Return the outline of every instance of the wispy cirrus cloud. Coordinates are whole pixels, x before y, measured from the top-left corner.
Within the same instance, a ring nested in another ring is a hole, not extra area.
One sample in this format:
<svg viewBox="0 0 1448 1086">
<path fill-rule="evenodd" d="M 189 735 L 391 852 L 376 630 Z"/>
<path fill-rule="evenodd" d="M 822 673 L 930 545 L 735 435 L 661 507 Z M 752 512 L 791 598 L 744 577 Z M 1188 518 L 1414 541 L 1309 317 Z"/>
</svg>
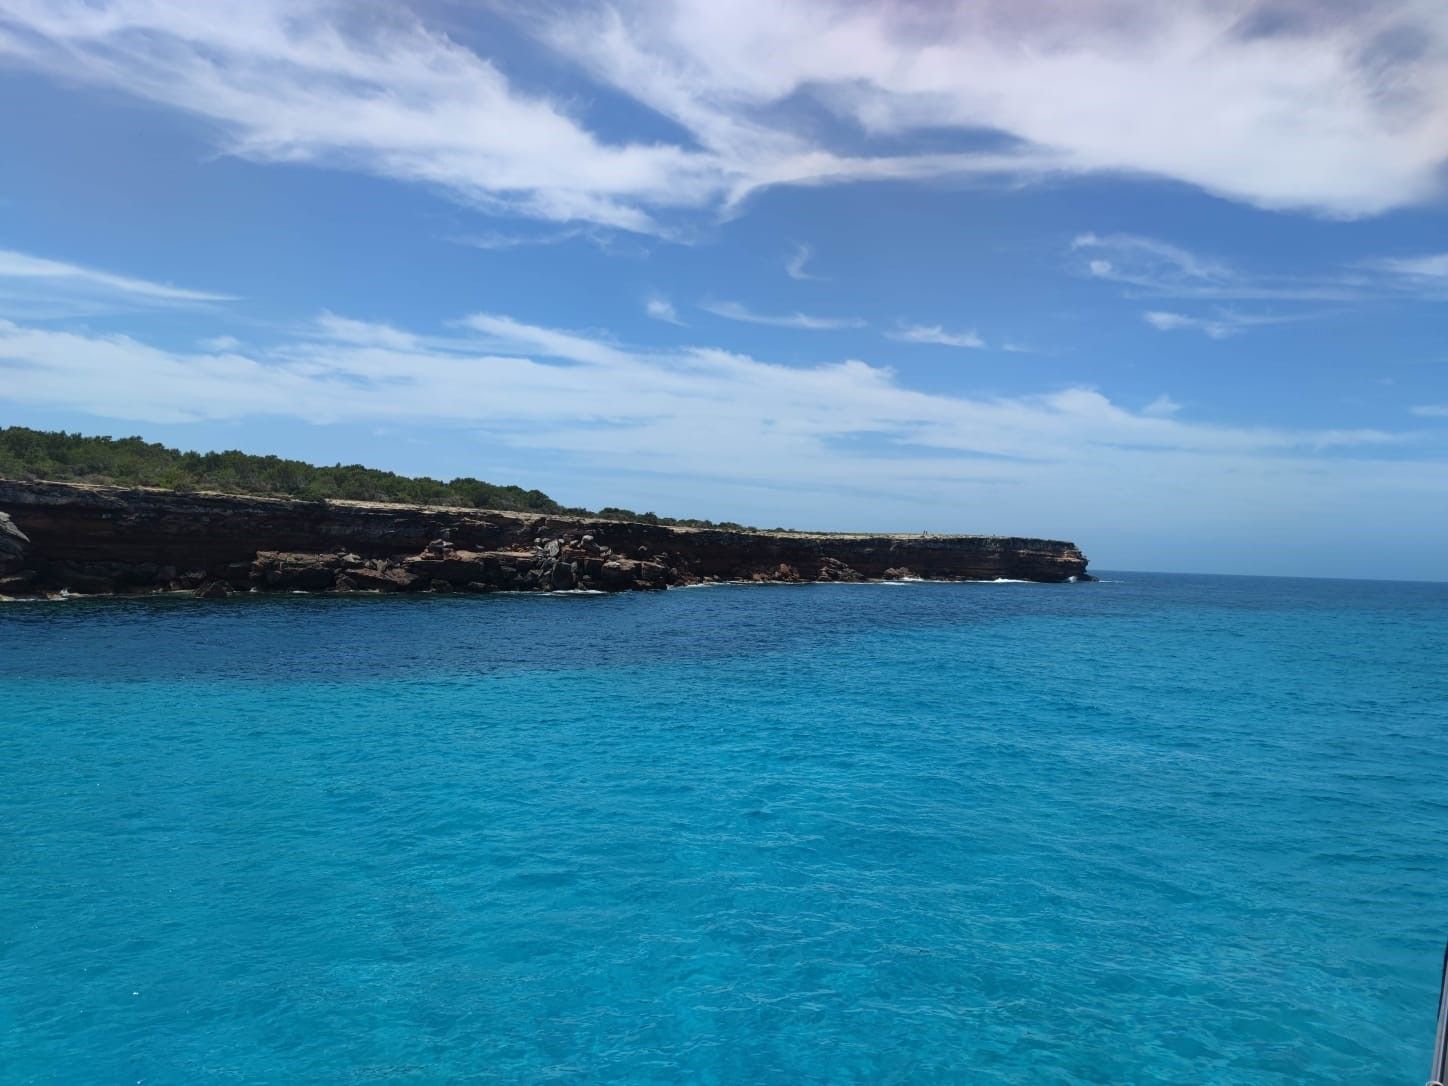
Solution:
<svg viewBox="0 0 1448 1086">
<path fill-rule="evenodd" d="M 510 233 L 494 230 L 453 236 L 450 240 L 455 243 L 486 251 L 505 251 L 522 248 L 557 245 L 581 237 L 593 239 L 594 236 L 588 228 L 577 227 L 532 233 Z"/>
<path fill-rule="evenodd" d="M 1352 302 L 1371 296 L 1371 285 L 1361 276 L 1344 272 L 1338 275 L 1299 277 L 1269 276 L 1249 273 L 1222 259 L 1205 255 L 1163 240 L 1139 235 L 1082 233 L 1069 245 L 1076 270 L 1087 277 L 1122 286 L 1128 297 L 1153 297 L 1205 301 Z"/>
<path fill-rule="evenodd" d="M 1143 320 L 1157 330 L 1165 332 L 1186 330 L 1198 332 L 1214 339 L 1225 339 L 1253 328 L 1292 322 L 1310 318 L 1314 313 L 1284 314 L 1241 313 L 1228 309 L 1216 309 L 1213 316 L 1205 317 L 1160 310 L 1145 311 L 1142 315 Z"/>
<path fill-rule="evenodd" d="M 1204 311 L 1188 312 L 1162 307 L 1142 311 L 1141 318 L 1160 331 L 1193 330 L 1214 339 L 1226 339 L 1253 328 L 1312 319 L 1377 301 L 1438 302 L 1448 298 L 1448 253 L 1356 261 L 1316 273 L 1292 276 L 1255 273 L 1223 259 L 1156 238 L 1127 234 L 1100 235 L 1088 232 L 1077 236 L 1069 245 L 1069 268 L 1081 276 L 1117 287 L 1124 298 L 1206 305 Z M 1221 303 L 1271 304 L 1273 309 L 1250 309 Z"/>
<path fill-rule="evenodd" d="M 987 346 L 984 340 L 975 330 L 949 332 L 940 325 L 917 325 L 905 324 L 886 333 L 887 338 L 902 342 L 937 345 L 957 348 L 974 349 L 982 349 Z"/>
<path fill-rule="evenodd" d="M 1440 300 L 1448 286 L 1448 253 L 1431 253 L 1405 257 L 1384 257 L 1365 262 L 1364 267 L 1395 279 L 1394 286 L 1401 290 L 1426 292 Z"/>
<path fill-rule="evenodd" d="M 1145 322 L 1160 331 L 1195 330 L 1215 339 L 1225 338 L 1240 330 L 1236 327 L 1223 321 L 1196 317 L 1168 311 L 1148 311 L 1142 314 Z"/>
<path fill-rule="evenodd" d="M 185 288 L 9 250 L 0 250 L 0 289 L 18 284 L 30 286 L 44 296 L 73 298 L 79 295 L 129 301 L 141 305 L 180 305 L 228 302 L 237 300 L 233 296 Z"/>
<path fill-rule="evenodd" d="M 807 270 L 808 263 L 813 259 L 814 253 L 812 247 L 806 244 L 800 243 L 794 249 L 785 262 L 785 269 L 788 276 L 793 279 L 800 280 L 820 280 L 824 278 Z"/>
<path fill-rule="evenodd" d="M 673 303 L 661 295 L 655 294 L 645 299 L 645 313 L 652 319 L 679 326 L 683 326 L 683 322 L 679 317 Z"/>
<path fill-rule="evenodd" d="M 1448 418 L 1448 404 L 1426 404 L 1422 405 L 1416 405 L 1410 408 L 1411 413 L 1419 417 L 1432 418 Z"/>
<path fill-rule="evenodd" d="M 1448 102 L 1448 15 L 1440 4 L 1292 5 L 1266 0 L 1227 5 L 1201 0 L 1164 5 L 1141 0 L 1053 7 L 1045 19 L 1005 0 L 955 5 L 862 5 L 840 0 L 806 0 L 786 6 L 756 0 L 720 5 L 704 0 L 503 6 L 495 10 L 581 73 L 677 124 L 679 136 L 603 134 L 574 95 L 521 87 L 488 51 L 445 29 L 430 4 L 349 5 L 329 0 L 222 0 L 202 5 L 130 0 L 8 0 L 0 14 L 0 53 L 7 61 L 203 118 L 214 127 L 224 152 L 256 161 L 340 166 L 444 191 L 467 205 L 546 220 L 673 236 L 683 215 L 721 212 L 767 186 L 952 179 L 1020 180 L 1097 173 L 1167 178 L 1254 206 L 1353 218 L 1430 200 L 1440 193 Z M 796 107 L 803 100 L 847 122 L 827 136 Z M 958 149 L 943 153 L 926 135 L 954 135 Z"/>
<path fill-rule="evenodd" d="M 712 301 L 700 303 L 700 308 L 717 316 L 739 322 L 793 329 L 817 331 L 841 330 L 866 327 L 868 322 L 856 317 L 821 317 L 798 312 L 787 314 L 765 314 L 757 312 L 735 301 Z"/>
</svg>

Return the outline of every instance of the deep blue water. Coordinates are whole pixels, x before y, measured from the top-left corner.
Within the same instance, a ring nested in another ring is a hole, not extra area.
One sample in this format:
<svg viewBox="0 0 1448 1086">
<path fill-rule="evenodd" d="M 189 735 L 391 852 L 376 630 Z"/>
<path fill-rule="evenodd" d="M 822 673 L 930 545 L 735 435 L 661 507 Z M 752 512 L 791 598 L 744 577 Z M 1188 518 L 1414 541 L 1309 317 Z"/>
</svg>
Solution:
<svg viewBox="0 0 1448 1086">
<path fill-rule="evenodd" d="M 6 1082 L 1242 1083 L 1420 1084 L 1426 1077 L 1448 905 L 1448 586 L 1119 574 L 1104 584 L 727 587 L 624 596 L 103 601 L 0 605 L 0 1079 Z"/>
</svg>

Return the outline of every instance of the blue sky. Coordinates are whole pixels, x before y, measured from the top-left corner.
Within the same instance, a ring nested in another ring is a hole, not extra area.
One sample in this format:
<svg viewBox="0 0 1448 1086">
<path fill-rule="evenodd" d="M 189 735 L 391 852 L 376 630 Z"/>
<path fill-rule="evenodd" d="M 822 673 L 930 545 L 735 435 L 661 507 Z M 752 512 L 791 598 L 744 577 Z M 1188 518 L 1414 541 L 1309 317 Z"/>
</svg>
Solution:
<svg viewBox="0 0 1448 1086">
<path fill-rule="evenodd" d="M 1099 567 L 1442 579 L 1448 540 L 1448 213 L 1448 8 L 1428 3 L 761 4 L 508 4 L 3 0 L 0 32 L 0 423 L 144 436 L 190 449 L 227 448 L 535 486 L 568 503 L 812 528 L 971 531 L 1074 538 Z"/>
</svg>

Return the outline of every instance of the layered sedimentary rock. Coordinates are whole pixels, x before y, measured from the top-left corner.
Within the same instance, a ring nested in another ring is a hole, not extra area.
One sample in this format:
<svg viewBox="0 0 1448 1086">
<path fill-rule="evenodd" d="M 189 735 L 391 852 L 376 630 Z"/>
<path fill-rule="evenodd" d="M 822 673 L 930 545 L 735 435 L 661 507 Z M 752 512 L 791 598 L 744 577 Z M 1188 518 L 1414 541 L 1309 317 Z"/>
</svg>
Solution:
<svg viewBox="0 0 1448 1086">
<path fill-rule="evenodd" d="M 848 581 L 907 578 L 965 580 L 1006 578 L 1049 582 L 1089 579 L 1083 554 L 1064 541 L 980 536 L 821 534 L 694 529 L 634 522 L 481 510 L 335 501 L 322 502 L 55 483 L 0 480 L 0 595 L 190 591 L 210 598 L 245 591 L 487 592 L 497 590 L 654 589 L 712 581 Z"/>
</svg>

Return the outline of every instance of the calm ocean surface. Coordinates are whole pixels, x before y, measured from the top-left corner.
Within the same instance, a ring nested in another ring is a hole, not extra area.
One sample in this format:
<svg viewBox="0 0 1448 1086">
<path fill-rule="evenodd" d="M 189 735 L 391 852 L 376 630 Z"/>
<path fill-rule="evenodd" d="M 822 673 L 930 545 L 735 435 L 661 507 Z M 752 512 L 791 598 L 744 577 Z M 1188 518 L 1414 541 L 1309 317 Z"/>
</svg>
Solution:
<svg viewBox="0 0 1448 1086">
<path fill-rule="evenodd" d="M 1448 906 L 1448 585 L 1110 574 L 1106 584 L 727 587 L 622 596 L 99 601 L 0 605 L 0 1079 L 7 1083 L 410 1082 L 1418 1084 L 1426 1078 Z"/>
</svg>

